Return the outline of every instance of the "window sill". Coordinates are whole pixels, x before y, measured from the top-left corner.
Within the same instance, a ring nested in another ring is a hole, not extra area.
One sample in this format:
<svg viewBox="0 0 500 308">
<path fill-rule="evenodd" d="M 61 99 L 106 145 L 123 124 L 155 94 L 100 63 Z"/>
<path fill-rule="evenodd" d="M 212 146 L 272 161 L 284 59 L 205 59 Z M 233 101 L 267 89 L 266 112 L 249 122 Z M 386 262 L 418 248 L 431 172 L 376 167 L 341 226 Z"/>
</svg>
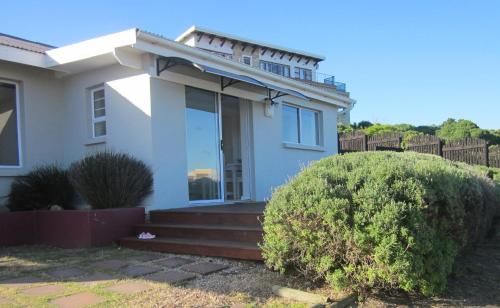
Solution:
<svg viewBox="0 0 500 308">
<path fill-rule="evenodd" d="M 319 146 L 307 145 L 291 143 L 283 142 L 283 147 L 293 149 L 304 150 L 315 151 L 324 152 L 325 150 L 323 146 Z"/>
<path fill-rule="evenodd" d="M 25 174 L 25 170 L 23 167 L 15 166 L 0 166 L 0 178 L 3 177 L 12 177 L 21 176 Z"/>
<path fill-rule="evenodd" d="M 107 140 L 106 137 L 100 137 L 96 138 L 89 138 L 85 144 L 83 145 L 87 146 L 90 146 L 102 144 L 105 144 Z"/>
</svg>

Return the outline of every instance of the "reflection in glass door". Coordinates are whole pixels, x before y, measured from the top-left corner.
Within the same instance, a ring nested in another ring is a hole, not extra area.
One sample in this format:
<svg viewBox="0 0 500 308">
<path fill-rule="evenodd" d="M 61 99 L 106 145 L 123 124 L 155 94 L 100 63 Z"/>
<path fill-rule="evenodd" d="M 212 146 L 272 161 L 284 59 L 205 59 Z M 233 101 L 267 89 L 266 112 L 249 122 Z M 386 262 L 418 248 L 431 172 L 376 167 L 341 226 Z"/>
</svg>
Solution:
<svg viewBox="0 0 500 308">
<path fill-rule="evenodd" d="M 187 138 L 187 152 L 188 174 L 189 198 L 189 202 L 207 202 L 222 201 L 223 197 L 221 182 L 221 157 L 219 115 L 219 106 L 217 94 L 209 91 L 188 87 L 186 87 L 186 116 Z"/>
</svg>

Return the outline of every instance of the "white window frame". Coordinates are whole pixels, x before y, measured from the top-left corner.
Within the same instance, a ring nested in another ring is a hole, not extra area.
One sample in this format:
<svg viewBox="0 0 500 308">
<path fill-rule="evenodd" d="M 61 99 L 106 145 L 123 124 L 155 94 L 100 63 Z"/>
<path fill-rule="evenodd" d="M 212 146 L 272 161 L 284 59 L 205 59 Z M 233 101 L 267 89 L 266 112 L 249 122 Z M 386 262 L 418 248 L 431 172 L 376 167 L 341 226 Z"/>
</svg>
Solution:
<svg viewBox="0 0 500 308">
<path fill-rule="evenodd" d="M 107 105 L 105 95 L 105 91 L 104 86 L 100 86 L 90 90 L 91 116 L 92 122 L 91 120 L 92 130 L 92 137 L 93 139 L 100 138 L 105 138 L 107 135 L 107 113 L 106 108 L 107 110 Z M 104 91 L 104 106 L 105 116 L 95 117 L 94 110 L 95 112 L 94 105 L 95 101 L 94 96 L 95 92 L 99 91 L 102 90 Z M 104 135 L 98 136 L 95 135 L 95 124 L 99 122 L 105 122 L 106 128 L 106 132 Z"/>
<path fill-rule="evenodd" d="M 252 66 L 252 56 L 246 55 L 242 55 L 241 62 L 246 65 L 251 66 Z M 249 64 L 247 64 L 244 62 L 245 58 L 248 58 L 250 60 Z"/>
<path fill-rule="evenodd" d="M 0 165 L 0 168 L 9 169 L 18 169 L 23 167 L 22 143 L 21 134 L 21 124 L 20 95 L 20 91 L 19 89 L 20 87 L 18 82 L 10 81 L 11 80 L 0 79 L 0 83 L 4 83 L 13 85 L 15 86 L 16 104 L 16 116 L 17 134 L 18 156 L 18 164 L 16 165 Z"/>
<path fill-rule="evenodd" d="M 298 111 L 298 124 L 297 126 L 298 142 L 287 141 L 283 140 L 281 141 L 286 145 L 296 145 L 301 147 L 322 148 L 323 146 L 323 130 L 322 111 L 296 105 L 288 103 L 283 103 L 282 108 L 285 106 L 297 109 Z M 313 112 L 317 115 L 317 144 L 308 144 L 302 143 L 302 135 L 301 137 L 302 131 L 302 110 L 307 110 Z M 284 134 L 282 133 L 282 139 Z M 283 115 L 282 120 L 283 122 Z"/>
</svg>

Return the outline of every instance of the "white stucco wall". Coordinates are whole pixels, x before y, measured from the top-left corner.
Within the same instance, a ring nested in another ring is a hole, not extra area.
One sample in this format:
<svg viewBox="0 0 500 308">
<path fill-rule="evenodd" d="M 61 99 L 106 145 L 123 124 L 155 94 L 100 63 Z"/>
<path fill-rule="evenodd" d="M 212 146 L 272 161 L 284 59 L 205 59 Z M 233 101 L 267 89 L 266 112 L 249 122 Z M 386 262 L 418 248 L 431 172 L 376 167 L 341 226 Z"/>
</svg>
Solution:
<svg viewBox="0 0 500 308">
<path fill-rule="evenodd" d="M 145 71 L 126 68 L 117 64 L 65 77 L 55 78 L 53 72 L 1 62 L 0 77 L 21 81 L 22 134 L 24 167 L 19 169 L 0 170 L 0 196 L 7 193 L 12 176 L 24 174 L 37 164 L 58 162 L 65 166 L 91 152 L 107 148 L 128 153 L 142 160 L 152 167 L 154 174 L 154 196 L 146 202 L 150 209 L 172 208 L 188 206 L 188 192 L 185 115 L 185 79 L 176 82 L 150 77 Z M 311 161 L 337 153 L 336 107 L 318 102 L 305 102 L 286 96 L 284 101 L 322 111 L 324 149 L 320 151 L 288 148 L 283 146 L 282 138 L 281 103 L 275 110 L 273 118 L 265 116 L 263 102 L 251 102 L 251 147 L 253 151 L 253 200 L 264 200 L 270 196 L 272 189 L 282 184 Z M 90 103 L 89 88 L 104 85 L 105 89 L 107 120 L 107 138 L 91 139 Z M 190 81 L 189 85 L 215 90 L 219 84 L 210 84 L 206 81 L 194 82 Z M 236 95 L 243 90 L 228 88 L 228 94 Z"/>
<path fill-rule="evenodd" d="M 0 197 L 5 196 L 9 191 L 11 182 L 14 177 L 24 174 L 34 166 L 55 162 L 63 164 L 62 127 L 63 103 L 60 95 L 61 91 L 61 81 L 55 77 L 53 72 L 24 65 L 0 61 L 0 79 L 7 79 L 19 83 L 20 103 L 21 140 L 22 148 L 21 158 L 23 167 L 17 168 L 0 168 Z M 0 198 L 0 206 L 7 200 Z"/>
<path fill-rule="evenodd" d="M 321 111 L 322 115 L 323 131 L 323 150 L 300 149 L 285 147 L 282 140 L 282 121 L 281 116 L 282 104 L 275 108 L 274 115 L 272 118 L 264 116 L 264 105 L 260 102 L 253 102 L 253 140 L 255 168 L 255 192 L 257 200 L 264 200 L 270 197 L 272 190 L 286 182 L 291 177 L 297 174 L 303 166 L 307 166 L 311 162 L 338 153 L 336 118 L 337 109 L 332 106 L 320 103 L 302 101 L 289 98 L 284 101 L 316 110 Z"/>
<path fill-rule="evenodd" d="M 152 165 L 155 176 L 154 191 L 155 189 L 154 200 L 152 209 L 183 207 L 188 205 L 188 188 L 186 142 L 186 128 L 185 89 L 184 85 L 163 80 L 152 78 L 151 83 L 152 119 L 152 150 L 153 156 Z"/>
<path fill-rule="evenodd" d="M 144 73 L 142 71 L 129 69 L 119 65 L 113 65 L 96 70 L 89 71 L 70 76 L 63 79 L 62 96 L 64 103 L 63 132 L 64 160 L 67 165 L 89 153 L 103 149 L 110 144 L 114 145 L 116 144 L 110 136 L 115 135 L 114 131 L 120 131 L 120 120 L 115 124 L 111 121 L 115 113 L 120 112 L 116 100 L 125 101 L 110 88 L 109 81 L 116 87 L 125 88 L 123 95 L 128 96 L 127 87 L 122 85 L 129 84 L 128 91 L 133 91 L 135 87 L 130 85 L 131 79 Z M 95 140 L 91 138 L 91 115 L 90 96 L 89 88 L 104 85 L 106 98 L 108 123 L 108 137 Z M 115 138 L 120 138 L 119 132 Z M 124 104 L 125 109 L 128 104 Z"/>
</svg>

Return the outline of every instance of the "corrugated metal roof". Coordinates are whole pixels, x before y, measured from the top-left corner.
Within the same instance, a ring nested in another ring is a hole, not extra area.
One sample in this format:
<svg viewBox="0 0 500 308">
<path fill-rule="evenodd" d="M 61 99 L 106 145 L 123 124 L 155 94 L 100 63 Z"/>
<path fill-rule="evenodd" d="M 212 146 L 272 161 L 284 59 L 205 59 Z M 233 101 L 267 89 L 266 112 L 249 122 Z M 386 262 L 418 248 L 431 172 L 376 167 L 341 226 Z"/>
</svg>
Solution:
<svg viewBox="0 0 500 308">
<path fill-rule="evenodd" d="M 24 39 L 10 35 L 2 33 L 0 33 L 0 45 L 2 45 L 20 49 L 37 53 L 41 53 L 43 54 L 48 50 L 52 49 L 57 47 L 45 44 Z"/>
</svg>

